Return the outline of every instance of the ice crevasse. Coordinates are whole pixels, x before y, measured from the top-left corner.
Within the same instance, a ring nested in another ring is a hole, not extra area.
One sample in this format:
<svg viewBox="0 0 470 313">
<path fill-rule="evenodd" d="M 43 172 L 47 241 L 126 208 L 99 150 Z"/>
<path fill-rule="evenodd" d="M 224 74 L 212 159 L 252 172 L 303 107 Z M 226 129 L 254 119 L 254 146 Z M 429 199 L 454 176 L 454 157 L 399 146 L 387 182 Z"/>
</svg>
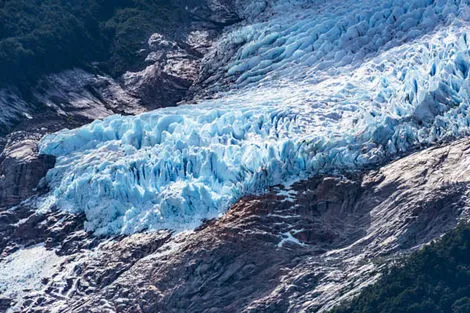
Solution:
<svg viewBox="0 0 470 313">
<path fill-rule="evenodd" d="M 217 94 L 214 100 L 202 100 L 195 104 L 161 109 L 136 116 L 112 116 L 74 130 L 65 130 L 44 137 L 40 145 L 41 153 L 55 155 L 58 161 L 45 178 L 52 190 L 42 199 L 40 207 L 44 210 L 53 207 L 74 212 L 84 212 L 87 219 L 86 228 L 96 234 L 125 234 L 151 229 L 183 230 L 196 226 L 204 219 L 218 216 L 243 195 L 262 191 L 267 187 L 315 174 L 361 169 L 413 148 L 470 133 L 470 13 L 468 1 L 293 1 L 279 1 L 249 21 L 228 30 L 217 45 L 220 55 L 236 46 L 207 84 Z"/>
</svg>

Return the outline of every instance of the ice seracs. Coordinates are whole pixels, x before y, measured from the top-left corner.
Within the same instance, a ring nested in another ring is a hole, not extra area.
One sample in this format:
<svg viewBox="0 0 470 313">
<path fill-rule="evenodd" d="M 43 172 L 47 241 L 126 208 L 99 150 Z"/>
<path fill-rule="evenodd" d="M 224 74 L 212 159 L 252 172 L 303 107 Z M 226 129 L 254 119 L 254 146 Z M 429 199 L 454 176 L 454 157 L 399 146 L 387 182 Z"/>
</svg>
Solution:
<svg viewBox="0 0 470 313">
<path fill-rule="evenodd" d="M 208 81 L 218 80 L 208 85 L 207 89 L 215 91 L 237 88 L 277 83 L 281 84 L 294 80 L 307 82 L 317 82 L 332 75 L 340 73 L 345 65 L 356 66 L 362 64 L 364 60 L 392 48 L 417 39 L 459 19 L 470 20 L 469 1 L 396 0 L 334 1 L 312 1 L 308 0 L 282 1 L 271 2 L 262 14 L 256 14 L 243 25 L 229 30 L 219 41 L 217 54 L 225 56 L 218 62 L 207 62 L 206 70 L 214 74 Z"/>
<path fill-rule="evenodd" d="M 375 2 L 335 1 L 312 4 L 302 0 L 288 6 L 286 1 L 278 1 L 279 5 L 298 15 L 289 15 L 281 10 L 273 10 L 271 16 L 265 12 L 262 21 L 230 31 L 221 41 L 219 47 L 236 32 L 252 31 L 225 68 L 225 77 L 234 77 L 232 90 L 221 93 L 215 99 L 201 101 L 197 104 L 162 109 L 132 117 L 115 115 L 74 130 L 66 130 L 44 137 L 40 148 L 42 153 L 55 155 L 58 163 L 45 177 L 52 190 L 42 201 L 42 210 L 54 206 L 74 212 L 85 212 L 87 219 L 86 228 L 98 234 L 131 233 L 148 229 L 168 229 L 181 230 L 197 226 L 202 219 L 216 217 L 242 195 L 261 191 L 267 187 L 320 172 L 352 170 L 384 160 L 410 148 L 469 133 L 470 120 L 468 113 L 470 86 L 469 78 L 470 58 L 468 1 L 381 1 Z M 214 79 L 210 88 L 221 90 L 219 79 Z"/>
</svg>

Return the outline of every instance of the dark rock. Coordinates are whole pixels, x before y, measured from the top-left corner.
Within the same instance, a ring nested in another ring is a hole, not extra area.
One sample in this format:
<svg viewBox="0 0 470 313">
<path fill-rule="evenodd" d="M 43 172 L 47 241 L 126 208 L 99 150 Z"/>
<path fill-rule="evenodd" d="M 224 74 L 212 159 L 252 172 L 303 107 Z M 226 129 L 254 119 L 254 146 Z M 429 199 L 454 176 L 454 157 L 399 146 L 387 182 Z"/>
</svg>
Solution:
<svg viewBox="0 0 470 313">
<path fill-rule="evenodd" d="M 6 297 L 0 296 L 0 312 L 6 312 L 10 307 L 13 301 L 12 300 L 12 299 Z"/>
<path fill-rule="evenodd" d="M 34 134 L 19 133 L 11 135 L 0 157 L 0 207 L 10 206 L 15 205 L 33 195 L 40 180 L 44 177 L 48 170 L 54 166 L 55 160 L 54 156 L 38 155 L 38 136 Z"/>
</svg>

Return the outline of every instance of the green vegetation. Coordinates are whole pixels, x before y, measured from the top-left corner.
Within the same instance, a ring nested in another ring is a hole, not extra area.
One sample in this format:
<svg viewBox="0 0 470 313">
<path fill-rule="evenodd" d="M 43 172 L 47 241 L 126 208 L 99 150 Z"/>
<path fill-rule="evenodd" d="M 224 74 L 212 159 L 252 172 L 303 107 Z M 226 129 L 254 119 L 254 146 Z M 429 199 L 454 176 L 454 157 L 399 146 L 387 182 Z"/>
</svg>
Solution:
<svg viewBox="0 0 470 313">
<path fill-rule="evenodd" d="M 367 288 L 356 298 L 352 302 L 331 311 L 333 313 L 470 313 L 470 224 L 461 224 L 442 238 L 410 256 L 403 261 L 387 270 L 377 283 Z"/>
<path fill-rule="evenodd" d="M 87 66 L 93 61 L 100 61 L 101 69 L 112 75 L 118 75 L 138 64 L 143 57 L 137 54 L 150 34 L 166 27 L 172 22 L 187 18 L 185 9 L 177 6 L 172 0 L 10 0 L 0 0 L 0 85 L 11 83 L 15 84 L 26 83 L 39 77 L 44 74 L 76 66 Z"/>
</svg>

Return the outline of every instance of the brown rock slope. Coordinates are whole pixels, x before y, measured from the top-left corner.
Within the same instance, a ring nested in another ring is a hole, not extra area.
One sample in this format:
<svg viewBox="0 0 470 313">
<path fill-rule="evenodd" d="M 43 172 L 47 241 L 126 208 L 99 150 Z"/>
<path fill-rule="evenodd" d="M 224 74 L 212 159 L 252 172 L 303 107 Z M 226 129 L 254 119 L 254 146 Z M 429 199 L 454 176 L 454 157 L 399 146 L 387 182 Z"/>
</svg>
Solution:
<svg viewBox="0 0 470 313">
<path fill-rule="evenodd" d="M 104 241 L 91 253 L 86 248 L 74 253 L 62 263 L 62 268 L 73 268 L 68 272 L 61 269 L 20 310 L 26 312 L 49 312 L 51 305 L 63 312 L 316 312 L 325 310 L 377 278 L 377 270 L 400 254 L 408 252 L 437 237 L 456 225 L 459 219 L 468 219 L 469 203 L 467 196 L 470 179 L 470 140 L 465 139 L 440 147 L 435 147 L 410 155 L 374 171 L 352 174 L 347 177 L 316 177 L 295 184 L 288 188 L 274 188 L 265 195 L 245 197 L 233 206 L 226 214 L 216 221 L 209 221 L 200 229 L 170 237 L 167 233 L 142 234 Z"/>
</svg>

